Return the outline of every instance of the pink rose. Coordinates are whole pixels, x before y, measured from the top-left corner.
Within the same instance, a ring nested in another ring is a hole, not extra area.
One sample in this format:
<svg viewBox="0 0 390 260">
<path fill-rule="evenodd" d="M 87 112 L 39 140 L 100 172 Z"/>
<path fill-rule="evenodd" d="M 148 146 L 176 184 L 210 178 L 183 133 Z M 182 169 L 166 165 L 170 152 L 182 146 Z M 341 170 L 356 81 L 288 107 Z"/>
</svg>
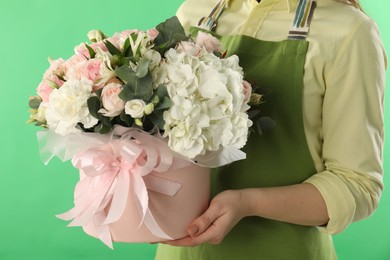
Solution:
<svg viewBox="0 0 390 260">
<path fill-rule="evenodd" d="M 82 60 L 79 62 L 69 67 L 66 75 L 67 79 L 73 78 L 79 80 L 84 77 L 92 81 L 96 84 L 97 82 L 100 78 L 100 68 L 102 61 L 101 59 L 91 59 L 87 60 Z"/>
<path fill-rule="evenodd" d="M 135 30 L 125 30 L 119 33 L 115 33 L 112 37 L 107 38 L 106 40 L 113 44 L 117 49 L 122 50 L 123 45 L 125 41 L 130 35 L 134 33 L 137 34 L 139 33 L 139 30 L 133 29 Z"/>
<path fill-rule="evenodd" d="M 37 94 L 41 97 L 43 102 L 47 102 L 49 101 L 49 97 L 53 89 L 48 83 L 46 79 L 43 79 L 39 85 L 37 89 Z"/>
<path fill-rule="evenodd" d="M 121 84 L 120 84 L 116 82 L 113 82 L 108 84 L 104 87 L 102 91 L 101 98 L 103 108 L 101 108 L 98 112 L 108 117 L 113 117 L 117 116 L 123 111 L 125 106 L 125 102 L 121 99 L 119 97 L 119 93 L 121 92 L 122 88 Z"/>
<path fill-rule="evenodd" d="M 252 92 L 252 88 L 250 83 L 249 82 L 244 80 L 243 83 L 243 89 L 244 99 L 244 103 L 248 103 L 250 100 Z"/>
<path fill-rule="evenodd" d="M 176 49 L 177 51 L 181 53 L 182 52 L 195 56 L 199 56 L 202 50 L 200 46 L 195 44 L 196 43 L 185 41 L 183 41 L 179 43 Z"/>
<path fill-rule="evenodd" d="M 207 33 L 205 33 L 201 31 L 199 31 L 197 36 L 195 40 L 195 43 L 201 47 L 203 47 L 209 52 L 220 52 L 221 48 L 221 44 L 219 40 L 215 37 Z"/>
<path fill-rule="evenodd" d="M 154 28 L 154 29 L 147 30 L 147 32 L 146 32 L 149 37 L 151 41 L 155 41 L 153 40 L 158 36 L 159 32 L 159 31 Z"/>
<path fill-rule="evenodd" d="M 97 82 L 100 77 L 100 67 L 102 63 L 102 60 L 100 59 L 91 59 L 87 61 L 84 66 L 84 76 L 94 82 Z"/>
</svg>

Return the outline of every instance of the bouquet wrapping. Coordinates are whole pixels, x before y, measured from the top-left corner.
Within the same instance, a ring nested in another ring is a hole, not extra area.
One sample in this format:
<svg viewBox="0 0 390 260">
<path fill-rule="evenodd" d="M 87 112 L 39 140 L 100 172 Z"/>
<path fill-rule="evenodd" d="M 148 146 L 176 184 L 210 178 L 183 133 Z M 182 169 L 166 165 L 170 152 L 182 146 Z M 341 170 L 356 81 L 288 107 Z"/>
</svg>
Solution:
<svg viewBox="0 0 390 260">
<path fill-rule="evenodd" d="M 112 247 L 112 241 L 133 242 L 154 242 L 180 238 L 186 236 L 186 226 L 208 206 L 209 194 L 208 169 L 244 159 L 246 154 L 239 150 L 245 145 L 252 122 L 248 116 L 249 103 L 253 101 L 251 85 L 243 79 L 243 72 L 237 56 L 226 57 L 221 51 L 221 45 L 218 39 L 200 30 L 195 37 L 189 37 L 175 16 L 148 31 L 126 30 L 109 37 L 96 30 L 88 32 L 90 42 L 75 46 L 75 54 L 68 59 L 49 60 L 50 65 L 37 89 L 38 95 L 30 98 L 30 122 L 45 128 L 37 133 L 42 157 L 47 164 L 52 157 L 58 157 L 65 161 L 72 160 L 72 165 L 80 171 L 80 179 L 75 188 L 75 208 L 57 216 L 70 222 L 70 226 L 82 226 L 87 233 L 102 240 L 107 245 Z"/>
</svg>

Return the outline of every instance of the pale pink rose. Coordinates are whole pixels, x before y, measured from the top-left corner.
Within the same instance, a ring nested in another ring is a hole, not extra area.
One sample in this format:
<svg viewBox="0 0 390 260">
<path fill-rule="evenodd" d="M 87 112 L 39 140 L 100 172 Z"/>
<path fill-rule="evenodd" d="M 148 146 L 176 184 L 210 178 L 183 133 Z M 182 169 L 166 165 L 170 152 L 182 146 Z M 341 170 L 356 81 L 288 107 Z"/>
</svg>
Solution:
<svg viewBox="0 0 390 260">
<path fill-rule="evenodd" d="M 81 43 L 75 47 L 74 50 L 75 54 L 86 57 L 86 58 L 90 58 L 90 55 L 88 50 L 86 46 L 85 47 L 85 43 Z"/>
<path fill-rule="evenodd" d="M 121 92 L 122 88 L 121 84 L 114 82 L 108 84 L 104 87 L 102 91 L 101 98 L 103 108 L 102 108 L 98 111 L 105 116 L 110 117 L 118 116 L 124 109 L 125 105 L 125 102 L 121 99 L 119 97 L 119 93 Z"/>
<path fill-rule="evenodd" d="M 50 94 L 54 88 L 58 88 L 62 86 L 64 83 L 63 77 L 64 77 L 66 70 L 65 66 L 65 62 L 63 59 L 59 59 L 55 60 L 49 59 L 50 65 L 50 66 L 45 72 L 42 80 L 37 88 L 37 92 L 44 102 L 48 102 Z"/>
<path fill-rule="evenodd" d="M 157 29 L 153 28 L 154 29 L 147 30 L 147 32 L 146 32 L 149 37 L 151 41 L 155 41 L 153 40 L 158 36 L 159 32 Z"/>
<path fill-rule="evenodd" d="M 220 52 L 221 48 L 221 44 L 219 40 L 215 37 L 210 34 L 199 31 L 197 36 L 195 40 L 195 43 L 200 46 L 205 48 L 208 52 Z"/>
<path fill-rule="evenodd" d="M 53 89 L 48 83 L 46 79 L 43 79 L 39 85 L 37 89 L 37 94 L 41 97 L 43 102 L 47 102 L 49 101 L 49 97 Z"/>
<path fill-rule="evenodd" d="M 122 50 L 123 45 L 126 39 L 133 33 L 138 34 L 139 32 L 140 31 L 135 29 L 133 30 L 125 30 L 119 33 L 115 33 L 112 37 L 107 38 L 106 40 L 113 44 L 117 49 Z"/>
<path fill-rule="evenodd" d="M 248 103 L 250 100 L 252 91 L 252 87 L 250 83 L 249 82 L 244 80 L 243 83 L 243 89 L 244 99 L 244 103 Z"/>
<path fill-rule="evenodd" d="M 103 41 L 98 41 L 100 42 L 95 42 L 90 44 L 89 46 L 90 46 L 96 53 L 98 48 L 105 52 L 108 51 L 106 46 Z"/>
<path fill-rule="evenodd" d="M 50 58 L 49 59 L 50 67 L 45 71 L 44 76 L 46 78 L 52 77 L 52 75 L 56 75 L 60 77 L 62 77 L 65 73 L 66 71 L 65 62 L 62 58 L 54 60 Z"/>
<path fill-rule="evenodd" d="M 81 80 L 81 78 L 86 78 L 94 82 L 95 84 L 100 78 L 100 68 L 102 61 L 101 59 L 91 59 L 87 60 L 82 60 L 79 62 L 70 67 L 69 67 L 68 71 L 66 75 L 67 79 L 71 78 Z"/>
<path fill-rule="evenodd" d="M 200 46 L 195 44 L 196 43 L 185 41 L 181 41 L 183 42 L 180 42 L 176 48 L 176 49 L 179 53 L 183 52 L 194 56 L 199 56 L 202 50 Z"/>
<path fill-rule="evenodd" d="M 97 82 L 101 75 L 100 74 L 100 67 L 102 63 L 102 60 L 100 59 L 90 59 L 85 63 L 84 70 L 84 76 L 94 82 Z"/>
<path fill-rule="evenodd" d="M 64 65 L 66 73 L 65 75 L 67 76 L 68 72 L 70 69 L 78 64 L 83 62 L 87 60 L 87 58 L 85 56 L 76 54 L 72 56 L 67 60 L 65 61 Z"/>
</svg>

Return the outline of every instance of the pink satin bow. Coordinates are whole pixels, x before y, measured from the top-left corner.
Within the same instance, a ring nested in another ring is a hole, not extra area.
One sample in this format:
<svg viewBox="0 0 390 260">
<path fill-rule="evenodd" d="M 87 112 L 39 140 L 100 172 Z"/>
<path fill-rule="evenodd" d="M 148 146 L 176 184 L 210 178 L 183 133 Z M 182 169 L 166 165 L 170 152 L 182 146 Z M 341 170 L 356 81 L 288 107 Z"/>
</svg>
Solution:
<svg viewBox="0 0 390 260">
<path fill-rule="evenodd" d="M 113 133 L 113 137 L 107 144 L 93 148 L 89 148 L 76 154 L 72 160 L 73 165 L 81 171 L 84 175 L 77 184 L 75 190 L 75 207 L 68 211 L 56 216 L 64 220 L 72 220 L 69 226 L 82 226 L 92 223 L 95 227 L 101 241 L 112 249 L 112 240 L 109 228 L 109 224 L 113 223 L 120 219 L 125 209 L 127 197 L 131 191 L 138 207 L 138 211 L 133 214 L 140 214 L 142 218 L 141 226 L 143 222 L 154 235 L 163 239 L 173 239 L 160 228 L 149 209 L 148 204 L 148 193 L 147 188 L 172 196 L 180 189 L 181 185 L 149 174 L 154 171 L 163 172 L 169 169 L 183 167 L 190 164 L 190 162 L 181 160 L 175 161 L 171 152 L 164 142 L 155 137 L 136 129 L 116 128 Z M 114 138 L 118 134 L 121 138 Z"/>
</svg>

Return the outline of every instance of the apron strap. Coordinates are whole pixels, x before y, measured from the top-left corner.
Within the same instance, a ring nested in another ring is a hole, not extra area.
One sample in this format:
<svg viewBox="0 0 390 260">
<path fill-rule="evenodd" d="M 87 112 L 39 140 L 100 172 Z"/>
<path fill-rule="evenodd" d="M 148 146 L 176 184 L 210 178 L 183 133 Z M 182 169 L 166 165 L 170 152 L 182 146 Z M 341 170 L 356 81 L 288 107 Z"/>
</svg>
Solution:
<svg viewBox="0 0 390 260">
<path fill-rule="evenodd" d="M 305 40 L 308 34 L 313 14 L 317 4 L 317 0 L 299 0 L 292 23 L 290 27 L 289 33 L 287 38 L 295 40 Z M 224 9 L 227 7 L 229 0 L 220 0 L 207 17 L 202 17 L 198 23 L 197 27 L 205 30 L 212 31 L 217 27 L 217 22 Z"/>
<path fill-rule="evenodd" d="M 317 0 L 299 0 L 299 2 L 295 12 L 294 18 L 292 22 L 288 36 L 288 39 L 297 40 L 305 40 L 307 36 L 309 31 L 310 25 L 317 2 Z"/>
<path fill-rule="evenodd" d="M 218 3 L 214 8 L 210 14 L 206 17 L 201 18 L 199 22 L 198 21 L 198 27 L 205 30 L 212 31 L 216 28 L 218 19 L 221 14 L 226 7 L 229 1 L 230 0 L 222 0 L 218 2 Z"/>
</svg>

